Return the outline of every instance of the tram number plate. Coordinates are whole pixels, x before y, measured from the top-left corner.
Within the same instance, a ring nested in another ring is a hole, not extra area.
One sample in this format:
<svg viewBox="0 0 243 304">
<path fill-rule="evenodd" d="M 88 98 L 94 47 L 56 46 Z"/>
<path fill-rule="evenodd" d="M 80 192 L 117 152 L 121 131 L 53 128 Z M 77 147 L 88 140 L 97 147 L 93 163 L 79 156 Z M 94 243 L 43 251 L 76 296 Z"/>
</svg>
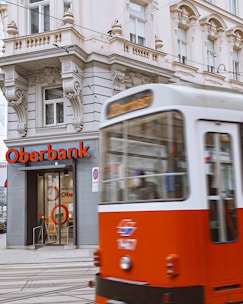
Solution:
<svg viewBox="0 0 243 304">
<path fill-rule="evenodd" d="M 119 238 L 121 239 L 117 239 L 118 243 L 118 249 L 134 250 L 135 250 L 137 242 L 137 239 L 127 239 Z"/>
</svg>

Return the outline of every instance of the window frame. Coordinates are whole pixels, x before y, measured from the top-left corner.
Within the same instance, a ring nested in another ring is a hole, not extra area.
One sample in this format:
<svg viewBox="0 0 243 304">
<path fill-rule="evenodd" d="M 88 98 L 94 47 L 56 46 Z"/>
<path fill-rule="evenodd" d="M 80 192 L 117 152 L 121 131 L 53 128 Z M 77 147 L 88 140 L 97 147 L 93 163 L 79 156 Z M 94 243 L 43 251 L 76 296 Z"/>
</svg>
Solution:
<svg viewBox="0 0 243 304">
<path fill-rule="evenodd" d="M 64 14 L 66 11 L 70 11 L 68 10 L 72 11 L 72 0 L 64 0 L 63 2 L 63 6 Z M 68 7 L 68 9 L 64 8 L 67 7 Z"/>
<path fill-rule="evenodd" d="M 229 0 L 229 12 L 232 14 L 237 15 L 237 5 L 236 0 Z"/>
<path fill-rule="evenodd" d="M 233 71 L 233 80 L 240 81 L 240 55 L 238 50 L 233 50 L 232 56 L 233 60 L 232 59 Z"/>
<path fill-rule="evenodd" d="M 64 98 L 64 94 L 62 98 L 46 99 L 45 98 L 45 92 L 48 90 L 61 88 L 62 90 L 64 89 L 60 86 L 55 86 L 57 87 L 47 87 L 43 88 L 43 116 L 44 120 L 43 121 L 44 127 L 48 127 L 52 126 L 63 125 L 65 122 L 65 114 L 64 105 L 65 107 Z M 46 106 L 48 105 L 53 105 L 53 123 L 47 123 L 47 119 Z M 62 119 L 59 123 L 57 120 L 57 106 L 58 104 L 62 104 Z"/>
<path fill-rule="evenodd" d="M 215 40 L 208 38 L 207 41 L 207 66 L 208 72 L 213 73 L 215 73 Z M 213 47 L 210 47 L 210 45 L 211 43 L 212 44 L 211 46 Z"/>
<path fill-rule="evenodd" d="M 131 203 L 135 201 L 180 201 L 187 199 L 189 192 L 189 180 L 188 161 L 186 156 L 185 123 L 183 114 L 179 111 L 175 110 L 171 110 L 139 117 L 129 120 L 125 120 L 101 130 L 101 141 L 102 145 L 107 150 L 102 153 L 101 164 L 101 185 L 100 204 L 125 203 Z M 139 188 L 134 189 L 134 179 L 142 181 Z M 144 181 L 148 188 L 145 188 Z"/>
<path fill-rule="evenodd" d="M 130 35 L 130 40 L 131 42 L 142 46 L 146 46 L 147 41 L 146 32 L 146 20 L 145 16 L 146 16 L 145 12 L 146 10 L 146 6 L 139 3 L 135 1 L 130 1 L 129 12 L 129 23 L 130 27 L 129 31 Z M 133 9 L 132 10 L 132 5 L 136 5 L 142 8 L 143 11 L 142 14 L 138 14 L 140 13 Z M 143 25 L 143 28 L 144 36 L 139 36 L 139 23 Z M 132 31 L 132 26 L 134 26 L 134 34 Z M 141 41 L 138 40 L 140 39 Z"/>
<path fill-rule="evenodd" d="M 177 41 L 178 49 L 178 58 L 179 62 L 183 64 L 187 64 L 187 48 L 188 42 L 187 40 L 188 30 L 184 28 L 180 27 L 178 27 Z"/>
<path fill-rule="evenodd" d="M 39 0 L 33 3 L 29 3 L 32 1 L 30 0 L 29 0 L 28 9 L 29 7 L 28 19 L 29 17 L 29 33 L 32 34 L 36 34 L 49 31 L 50 29 L 50 0 Z M 34 20 L 39 24 L 32 23 L 33 18 L 32 13 L 34 13 L 38 14 L 38 20 Z M 37 31 L 34 31 L 32 28 L 33 25 L 36 25 Z M 45 9 L 47 6 L 48 8 L 48 14 L 46 14 Z"/>
</svg>

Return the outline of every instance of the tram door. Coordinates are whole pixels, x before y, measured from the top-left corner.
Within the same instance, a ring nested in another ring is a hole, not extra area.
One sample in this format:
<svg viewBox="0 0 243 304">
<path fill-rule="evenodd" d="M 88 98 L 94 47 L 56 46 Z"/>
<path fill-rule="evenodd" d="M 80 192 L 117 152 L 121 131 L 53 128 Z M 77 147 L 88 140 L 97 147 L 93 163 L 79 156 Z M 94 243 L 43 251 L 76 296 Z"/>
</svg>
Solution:
<svg viewBox="0 0 243 304">
<path fill-rule="evenodd" d="M 65 171 L 65 172 L 44 173 L 38 176 L 38 216 L 44 231 L 44 240 L 46 245 L 50 244 L 55 245 L 64 245 L 72 241 L 73 235 L 72 236 L 73 226 L 73 183 L 72 172 Z"/>
<path fill-rule="evenodd" d="M 206 242 L 206 253 L 205 260 L 207 264 L 206 271 L 209 289 L 206 291 L 212 296 L 223 295 L 240 287 L 241 270 L 239 264 L 240 241 L 239 237 L 238 228 L 239 223 L 238 218 L 237 205 L 240 200 L 239 193 L 240 185 L 239 144 L 239 134 L 238 125 L 228 123 L 199 122 L 200 144 L 201 151 L 200 155 L 202 167 L 204 172 L 203 176 L 205 183 L 205 197 L 207 208 L 206 221 L 207 225 Z"/>
</svg>

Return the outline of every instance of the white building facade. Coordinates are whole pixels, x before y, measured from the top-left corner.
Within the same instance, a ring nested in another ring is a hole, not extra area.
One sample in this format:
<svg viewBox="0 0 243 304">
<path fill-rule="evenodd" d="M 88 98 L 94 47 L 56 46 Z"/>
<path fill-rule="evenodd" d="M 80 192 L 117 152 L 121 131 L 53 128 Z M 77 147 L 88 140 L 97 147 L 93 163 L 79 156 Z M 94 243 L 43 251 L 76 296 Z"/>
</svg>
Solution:
<svg viewBox="0 0 243 304">
<path fill-rule="evenodd" d="M 8 224 L 7 247 L 28 246 L 39 240 L 43 228 L 44 243 L 64 245 L 70 242 L 74 246 L 89 246 L 97 244 L 97 212 L 98 190 L 95 184 L 98 178 L 99 116 L 103 102 L 111 96 L 125 89 L 145 83 L 191 83 L 243 90 L 243 43 L 243 2 L 239 0 L 184 0 L 180 1 L 162 0 L 79 0 L 13 0 L 0 2 L 0 10 L 4 31 L 3 55 L 0 60 L 2 90 L 8 102 L 7 158 L 8 162 Z"/>
</svg>

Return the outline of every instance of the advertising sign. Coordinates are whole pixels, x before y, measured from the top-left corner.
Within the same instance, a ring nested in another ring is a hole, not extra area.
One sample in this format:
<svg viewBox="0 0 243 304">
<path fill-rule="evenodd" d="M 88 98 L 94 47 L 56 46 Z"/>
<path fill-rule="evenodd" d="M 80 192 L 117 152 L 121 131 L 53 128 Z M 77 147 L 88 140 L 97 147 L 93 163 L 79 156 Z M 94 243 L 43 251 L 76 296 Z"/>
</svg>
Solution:
<svg viewBox="0 0 243 304">
<path fill-rule="evenodd" d="M 7 181 L 7 163 L 5 162 L 0 162 L 0 187 L 6 187 Z"/>
</svg>

